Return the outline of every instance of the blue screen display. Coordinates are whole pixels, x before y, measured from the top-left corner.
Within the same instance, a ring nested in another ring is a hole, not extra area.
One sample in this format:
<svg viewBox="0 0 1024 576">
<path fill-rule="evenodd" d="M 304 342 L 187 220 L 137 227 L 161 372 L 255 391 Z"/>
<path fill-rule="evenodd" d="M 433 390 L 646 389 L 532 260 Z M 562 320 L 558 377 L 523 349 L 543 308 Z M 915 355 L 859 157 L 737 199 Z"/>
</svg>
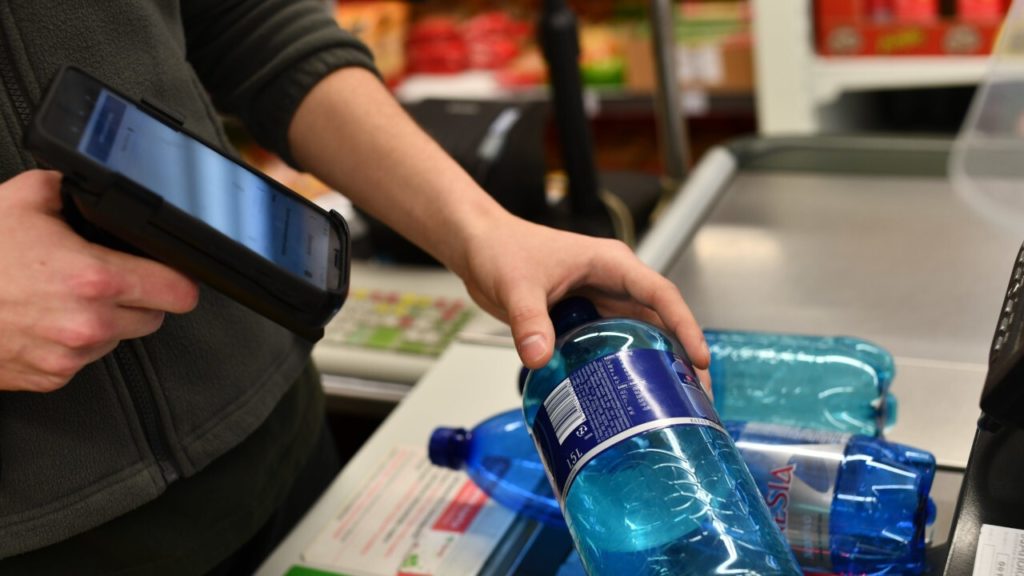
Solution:
<svg viewBox="0 0 1024 576">
<path fill-rule="evenodd" d="M 112 170 L 159 195 L 172 205 L 198 219 L 308 282 L 320 288 L 326 288 L 330 225 L 326 218 L 303 203 L 278 191 L 268 182 L 249 169 L 236 163 L 210 147 L 156 120 L 130 103 L 104 90 L 100 93 L 78 146 L 80 151 Z"/>
</svg>

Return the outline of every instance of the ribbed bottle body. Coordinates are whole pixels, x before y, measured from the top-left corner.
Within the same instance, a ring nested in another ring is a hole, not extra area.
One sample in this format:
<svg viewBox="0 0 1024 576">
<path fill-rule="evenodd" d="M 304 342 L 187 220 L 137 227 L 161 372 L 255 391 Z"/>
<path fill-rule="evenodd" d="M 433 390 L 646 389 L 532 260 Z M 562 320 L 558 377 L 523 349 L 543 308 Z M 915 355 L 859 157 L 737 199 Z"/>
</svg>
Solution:
<svg viewBox="0 0 1024 576">
<path fill-rule="evenodd" d="M 612 575 L 800 574 L 799 569 L 733 442 L 725 432 L 680 346 L 652 326 L 633 320 L 605 319 L 585 323 L 560 335 L 554 358 L 546 367 L 529 373 L 524 391 L 524 414 L 547 470 L 581 559 L 591 576 Z"/>
<path fill-rule="evenodd" d="M 723 420 L 755 421 L 875 436 L 895 420 L 895 399 L 888 391 L 894 374 L 894 360 L 886 350 L 868 341 L 851 337 L 799 335 L 772 333 L 705 330 L 705 337 L 713 356 L 710 370 L 716 409 Z"/>
</svg>

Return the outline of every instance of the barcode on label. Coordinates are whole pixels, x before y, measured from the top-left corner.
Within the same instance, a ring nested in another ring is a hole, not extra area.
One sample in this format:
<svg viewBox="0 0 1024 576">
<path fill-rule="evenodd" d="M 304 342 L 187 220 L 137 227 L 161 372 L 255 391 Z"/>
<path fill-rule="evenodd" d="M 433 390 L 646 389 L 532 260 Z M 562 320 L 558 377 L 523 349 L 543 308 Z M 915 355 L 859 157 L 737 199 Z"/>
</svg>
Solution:
<svg viewBox="0 0 1024 576">
<path fill-rule="evenodd" d="M 586 417 L 582 409 L 578 398 L 572 386 L 571 381 L 567 378 L 555 388 L 545 401 L 544 405 L 557 437 L 560 444 L 580 425 L 586 422 Z"/>
</svg>

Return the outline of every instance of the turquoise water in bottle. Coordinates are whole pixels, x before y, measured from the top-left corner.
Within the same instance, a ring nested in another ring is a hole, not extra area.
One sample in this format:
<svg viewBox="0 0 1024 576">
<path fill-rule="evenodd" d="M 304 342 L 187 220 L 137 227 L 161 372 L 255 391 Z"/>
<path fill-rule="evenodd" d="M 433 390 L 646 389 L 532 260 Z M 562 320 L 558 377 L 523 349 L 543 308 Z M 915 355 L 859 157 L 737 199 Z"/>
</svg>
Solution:
<svg viewBox="0 0 1024 576">
<path fill-rule="evenodd" d="M 807 574 L 922 574 L 927 570 L 925 548 L 926 532 L 935 519 L 935 507 L 929 495 L 936 468 L 934 456 L 926 451 L 872 437 L 769 424 L 725 421 L 723 425 L 733 439 L 775 521 Z M 435 464 L 466 471 L 489 496 L 511 510 L 554 526 L 566 527 L 561 509 L 546 479 L 544 469 L 526 427 L 521 409 L 513 409 L 494 415 L 470 429 L 437 428 L 430 440 L 430 459 Z M 572 554 L 558 576 L 584 573 L 578 556 Z"/>
<path fill-rule="evenodd" d="M 591 576 L 614 576 L 741 574 L 754 575 L 801 574 L 798 566 L 730 437 L 726 434 L 681 347 L 650 324 L 628 319 L 599 319 L 589 302 L 571 299 L 551 310 L 559 335 L 554 356 L 546 367 L 528 373 L 524 389 L 524 415 L 547 471 L 581 560 Z"/>
<path fill-rule="evenodd" d="M 889 391 L 895 370 L 892 356 L 884 349 L 868 341 L 852 337 L 799 335 L 771 333 L 706 330 L 704 334 L 712 355 L 710 369 L 715 405 L 721 419 L 764 422 L 873 436 L 879 436 L 886 426 L 895 422 L 896 401 Z"/>
</svg>

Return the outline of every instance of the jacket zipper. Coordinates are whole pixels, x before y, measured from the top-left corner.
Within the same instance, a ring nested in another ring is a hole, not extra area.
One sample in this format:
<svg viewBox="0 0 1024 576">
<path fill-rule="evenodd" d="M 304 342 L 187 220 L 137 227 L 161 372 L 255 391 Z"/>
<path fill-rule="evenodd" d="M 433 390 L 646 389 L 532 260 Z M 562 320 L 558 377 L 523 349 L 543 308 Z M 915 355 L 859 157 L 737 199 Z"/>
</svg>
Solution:
<svg viewBox="0 0 1024 576">
<path fill-rule="evenodd" d="M 154 398 L 147 386 L 144 374 L 138 365 L 138 361 L 128 349 L 128 343 L 122 343 L 114 350 L 114 359 L 122 374 L 128 392 L 142 426 L 144 435 L 165 480 L 169 483 L 181 477 L 173 463 L 167 441 L 160 424 Z M 16 113 L 21 121 L 23 130 L 27 128 L 32 119 L 32 107 L 28 99 L 26 86 L 11 58 L 10 46 L 5 43 L 0 46 L 0 77 Z"/>
<path fill-rule="evenodd" d="M 31 121 L 32 113 L 32 107 L 28 100 L 25 84 L 19 73 L 11 60 L 11 52 L 10 47 L 6 42 L 0 49 L 0 79 L 3 83 L 10 98 L 13 106 L 22 123 L 22 128 L 27 127 Z"/>
<path fill-rule="evenodd" d="M 114 358 L 122 373 L 126 387 L 135 409 L 151 451 L 160 467 L 161 472 L 165 480 L 169 483 L 179 478 L 180 475 L 174 465 L 165 435 L 162 428 L 152 393 L 147 386 L 145 376 L 138 365 L 138 360 L 128 348 L 129 343 L 122 343 L 114 349 Z"/>
</svg>

